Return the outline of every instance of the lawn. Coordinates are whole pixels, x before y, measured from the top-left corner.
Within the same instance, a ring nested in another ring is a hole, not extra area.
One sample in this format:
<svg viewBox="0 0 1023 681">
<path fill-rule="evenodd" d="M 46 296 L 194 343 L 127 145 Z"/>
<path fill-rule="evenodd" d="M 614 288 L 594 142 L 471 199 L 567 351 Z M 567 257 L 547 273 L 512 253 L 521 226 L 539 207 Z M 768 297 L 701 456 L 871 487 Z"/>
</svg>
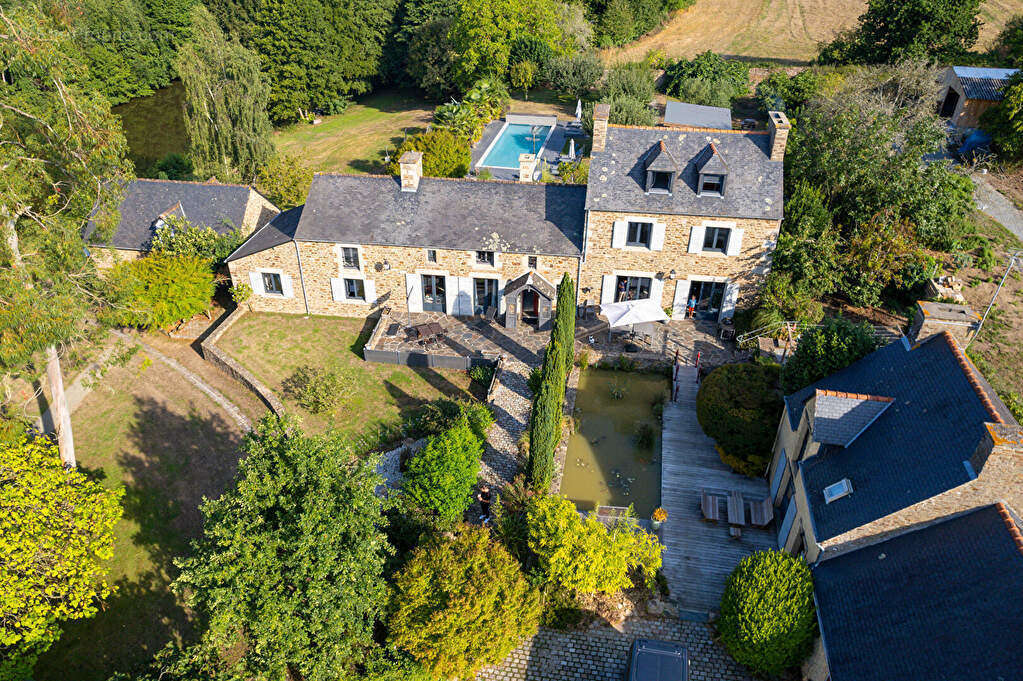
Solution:
<svg viewBox="0 0 1023 681">
<path fill-rule="evenodd" d="M 168 588 L 176 572 L 171 559 L 188 551 L 189 540 L 199 535 L 201 526 L 198 508 L 203 496 L 214 497 L 229 485 L 237 466 L 240 429 L 229 416 L 177 373 L 158 362 L 148 362 L 142 350 L 123 368 L 111 368 L 72 416 L 79 467 L 102 479 L 105 485 L 125 487 L 124 516 L 117 526 L 113 558 L 110 563 L 110 581 L 116 584 L 116 592 L 106 600 L 95 618 L 68 624 L 59 642 L 39 661 L 34 678 L 38 681 L 57 681 L 71 677 L 78 681 L 105 681 L 115 671 L 129 672 L 146 662 L 170 639 L 187 639 L 193 632 L 192 617 Z"/>
<path fill-rule="evenodd" d="M 728 55 L 795 63 L 806 63 L 816 55 L 818 42 L 831 40 L 838 31 L 854 27 L 866 6 L 866 0 L 697 0 L 693 7 L 675 14 L 661 29 L 622 47 L 605 50 L 603 54 L 607 61 L 642 59 L 650 50 L 661 50 L 671 57 L 690 56 L 708 50 Z M 991 43 L 1009 17 L 1020 12 L 1019 0 L 984 0 L 980 11 L 982 23 L 980 44 L 983 48 Z"/>
<path fill-rule="evenodd" d="M 379 433 L 398 424 L 405 415 L 429 401 L 444 397 L 471 398 L 473 388 L 467 373 L 461 371 L 403 367 L 364 362 L 361 351 L 375 320 L 328 317 L 313 317 L 252 313 L 244 316 L 222 337 L 219 345 L 279 395 L 288 407 L 301 415 L 308 430 L 316 432 L 334 428 L 349 436 L 364 435 L 371 447 L 380 442 Z M 283 384 L 298 368 L 306 365 L 316 368 L 327 368 L 348 377 L 353 387 L 349 396 L 331 413 L 318 415 L 307 412 L 284 393 Z"/>
<path fill-rule="evenodd" d="M 343 172 L 365 174 L 386 174 L 384 158 L 388 152 L 392 156 L 405 137 L 424 131 L 431 121 L 436 103 L 426 100 L 416 91 L 380 90 L 351 105 L 343 114 L 323 117 L 319 125 L 300 123 L 275 131 L 274 137 L 279 150 L 300 158 L 315 171 Z M 508 110 L 516 113 L 551 114 L 566 118 L 574 117 L 575 103 L 562 100 L 549 90 L 529 91 L 529 100 L 524 99 L 521 91 L 515 91 Z"/>
</svg>

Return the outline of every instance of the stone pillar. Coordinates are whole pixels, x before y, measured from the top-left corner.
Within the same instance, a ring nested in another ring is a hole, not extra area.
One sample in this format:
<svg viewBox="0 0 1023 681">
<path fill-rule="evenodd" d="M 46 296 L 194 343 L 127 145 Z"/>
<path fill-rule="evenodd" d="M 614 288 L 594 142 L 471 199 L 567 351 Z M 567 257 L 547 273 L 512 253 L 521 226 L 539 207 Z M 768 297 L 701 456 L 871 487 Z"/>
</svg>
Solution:
<svg viewBox="0 0 1023 681">
<path fill-rule="evenodd" d="M 610 109 L 610 104 L 604 103 L 594 104 L 592 141 L 591 152 L 601 152 L 605 149 L 607 135 Z"/>
<path fill-rule="evenodd" d="M 984 433 L 969 462 L 983 487 L 990 492 L 988 503 L 1003 500 L 1015 510 L 1023 509 L 1023 427 L 1014 424 L 996 423 L 986 423 Z"/>
<path fill-rule="evenodd" d="M 401 190 L 404 192 L 416 192 L 423 174 L 422 165 L 423 152 L 417 151 L 406 151 L 399 159 L 401 183 Z"/>
<path fill-rule="evenodd" d="M 787 139 L 791 126 L 789 121 L 783 112 L 775 111 L 768 112 L 769 118 L 770 142 L 770 161 L 783 161 L 787 143 Z"/>
<path fill-rule="evenodd" d="M 536 163 L 536 158 L 535 154 L 525 153 L 519 154 L 519 181 L 525 183 L 532 182 Z"/>
<path fill-rule="evenodd" d="M 935 334 L 948 331 L 956 341 L 960 347 L 965 348 L 976 334 L 980 324 L 981 317 L 967 305 L 928 301 L 918 301 L 914 320 L 909 333 L 909 338 L 914 342 L 920 342 Z"/>
</svg>

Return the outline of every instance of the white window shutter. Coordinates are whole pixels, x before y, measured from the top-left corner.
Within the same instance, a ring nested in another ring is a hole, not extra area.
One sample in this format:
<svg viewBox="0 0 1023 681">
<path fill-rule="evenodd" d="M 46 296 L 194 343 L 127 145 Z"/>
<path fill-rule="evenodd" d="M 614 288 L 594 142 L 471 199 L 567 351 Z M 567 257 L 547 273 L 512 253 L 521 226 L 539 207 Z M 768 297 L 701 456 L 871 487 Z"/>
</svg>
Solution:
<svg viewBox="0 0 1023 681">
<path fill-rule="evenodd" d="M 651 250 L 659 251 L 663 250 L 665 239 L 666 223 L 658 222 L 654 222 L 652 226 L 651 235 L 651 241 L 650 246 Z"/>
<path fill-rule="evenodd" d="M 282 290 L 284 298 L 294 298 L 294 290 L 291 276 L 286 274 L 281 274 Z"/>
<path fill-rule="evenodd" d="M 732 228 L 730 231 L 726 254 L 729 256 L 738 256 L 741 252 L 742 240 L 744 230 L 741 228 Z"/>
<path fill-rule="evenodd" d="M 445 275 L 445 313 L 449 315 L 455 314 L 455 305 L 458 295 L 458 278 L 450 275 Z"/>
<path fill-rule="evenodd" d="M 615 275 L 603 275 L 602 280 L 601 296 L 600 301 L 601 305 L 614 303 L 616 279 Z"/>
<path fill-rule="evenodd" d="M 699 253 L 702 251 L 705 234 L 705 227 L 702 225 L 698 225 L 694 224 L 692 227 L 688 251 L 690 253 Z"/>
<path fill-rule="evenodd" d="M 473 305 L 473 281 L 472 277 L 459 277 L 458 301 L 455 308 L 455 314 L 459 316 L 472 316 L 474 312 Z"/>
<path fill-rule="evenodd" d="M 377 299 L 374 280 L 366 280 L 364 283 L 364 293 L 366 302 L 371 305 L 375 303 Z"/>
<path fill-rule="evenodd" d="M 421 275 L 417 274 L 406 274 L 405 294 L 409 312 L 415 313 L 422 312 L 422 282 Z"/>
<path fill-rule="evenodd" d="M 733 318 L 734 310 L 738 294 L 738 284 L 730 282 L 726 284 L 722 299 L 719 319 Z"/>
<path fill-rule="evenodd" d="M 339 278 L 331 278 L 330 283 L 332 298 L 335 301 L 343 301 L 346 299 L 344 287 L 343 279 Z"/>
<path fill-rule="evenodd" d="M 691 283 L 689 279 L 685 279 L 677 281 L 673 300 L 673 316 L 676 318 L 684 318 L 686 310 Z"/>
<path fill-rule="evenodd" d="M 664 281 L 655 277 L 651 280 L 650 295 L 650 299 L 656 302 L 660 308 L 662 305 L 663 291 L 664 285 Z"/>
<path fill-rule="evenodd" d="M 627 230 L 628 232 L 627 221 L 623 220 L 618 220 L 613 222 L 612 239 L 612 248 L 624 248 L 626 244 Z"/>
<path fill-rule="evenodd" d="M 498 278 L 498 288 L 497 292 L 498 298 L 498 313 L 503 314 L 506 312 L 505 287 L 506 280 L 502 278 Z"/>
<path fill-rule="evenodd" d="M 261 273 L 253 271 L 249 273 L 250 285 L 255 295 L 265 295 L 265 290 L 263 286 L 263 281 Z"/>
</svg>

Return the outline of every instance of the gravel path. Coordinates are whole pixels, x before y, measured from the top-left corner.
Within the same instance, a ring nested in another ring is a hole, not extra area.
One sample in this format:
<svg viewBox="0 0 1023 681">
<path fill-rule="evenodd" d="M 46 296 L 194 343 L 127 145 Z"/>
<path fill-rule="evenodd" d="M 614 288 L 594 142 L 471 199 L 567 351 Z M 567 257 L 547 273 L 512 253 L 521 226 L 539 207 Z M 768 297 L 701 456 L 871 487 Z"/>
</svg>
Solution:
<svg viewBox="0 0 1023 681">
<path fill-rule="evenodd" d="M 1016 208 L 1010 200 L 994 189 L 983 175 L 974 175 L 973 179 L 975 187 L 974 199 L 978 209 L 983 212 L 1015 234 L 1019 238 L 1023 241 L 1023 212 Z"/>
</svg>

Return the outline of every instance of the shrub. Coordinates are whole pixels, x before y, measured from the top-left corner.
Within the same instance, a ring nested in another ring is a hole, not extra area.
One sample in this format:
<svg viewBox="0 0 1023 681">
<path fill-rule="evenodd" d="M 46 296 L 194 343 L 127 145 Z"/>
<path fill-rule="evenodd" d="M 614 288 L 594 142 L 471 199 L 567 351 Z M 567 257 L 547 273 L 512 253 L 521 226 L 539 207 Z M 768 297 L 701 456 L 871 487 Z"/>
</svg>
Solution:
<svg viewBox="0 0 1023 681">
<path fill-rule="evenodd" d="M 539 597 L 535 589 L 530 587 L 514 558 L 499 544 L 493 542 L 487 528 L 463 527 L 451 538 L 442 538 L 418 549 L 396 578 L 389 622 L 390 643 L 406 651 L 437 678 L 471 678 L 481 666 L 498 662 L 508 655 L 522 639 L 537 630 L 540 613 Z"/>
<path fill-rule="evenodd" d="M 547 42 L 533 35 L 520 35 L 511 44 L 509 54 L 509 64 L 528 63 L 535 65 L 538 80 L 545 79 L 548 66 L 554 55 L 552 48 Z"/>
<path fill-rule="evenodd" d="M 751 364 L 726 364 L 712 371 L 703 381 L 697 394 L 697 417 L 703 431 L 716 441 L 719 454 L 724 462 L 738 472 L 753 477 L 763 474 L 771 455 L 771 447 L 782 411 L 783 401 L 777 387 L 779 368 L 775 366 L 762 366 Z"/>
<path fill-rule="evenodd" d="M 488 386 L 494 374 L 494 368 L 490 366 L 477 365 L 470 368 L 468 372 L 472 381 L 482 386 Z"/>
<path fill-rule="evenodd" d="M 608 71 L 602 91 L 602 96 L 609 99 L 620 97 L 629 98 L 648 103 L 653 98 L 655 91 L 655 84 L 650 70 L 644 63 L 620 63 L 611 67 Z"/>
<path fill-rule="evenodd" d="M 801 335 L 796 348 L 783 369 L 781 383 L 787 395 L 794 392 L 846 367 L 875 350 L 879 344 L 872 328 L 867 323 L 857 324 L 843 318 L 827 318 L 820 327 L 808 330 Z"/>
<path fill-rule="evenodd" d="M 636 571 L 651 585 L 661 564 L 661 546 L 654 535 L 638 529 L 630 522 L 617 523 L 609 527 L 594 518 L 582 518 L 571 501 L 562 496 L 552 495 L 538 495 L 530 500 L 527 511 L 529 547 L 536 555 L 546 581 L 555 587 L 583 593 L 615 593 L 632 585 L 630 571 Z"/>
<path fill-rule="evenodd" d="M 405 497 L 427 515 L 442 525 L 449 525 L 459 521 L 471 502 L 471 491 L 476 482 L 483 448 L 482 440 L 471 430 L 467 419 L 462 419 L 456 425 L 439 435 L 431 436 L 426 446 L 409 461 L 404 488 Z"/>
<path fill-rule="evenodd" d="M 567 370 L 564 352 L 556 345 L 552 333 L 552 339 L 545 353 L 541 372 L 541 382 L 533 400 L 530 424 L 530 447 L 527 465 L 527 475 L 532 486 L 537 490 L 544 491 L 548 489 L 553 478 L 555 453 L 561 438 L 564 394 Z"/>
<path fill-rule="evenodd" d="M 582 98 L 588 95 L 602 76 L 604 71 L 603 64 L 595 54 L 588 52 L 567 56 L 554 58 L 550 63 L 548 70 L 548 75 L 552 88 L 559 92 L 575 98 Z"/>
<path fill-rule="evenodd" d="M 316 414 L 332 411 L 345 399 L 350 395 L 354 387 L 354 382 L 350 376 L 323 368 L 315 368 L 307 365 L 298 368 L 283 383 L 284 394 L 293 399 L 307 411 Z"/>
<path fill-rule="evenodd" d="M 163 219 L 163 224 L 157 227 L 149 245 L 150 251 L 169 255 L 201 258 L 214 267 L 221 265 L 224 261 L 245 239 L 236 228 L 224 233 L 219 233 L 208 225 L 195 225 L 180 216 L 168 216 Z"/>
<path fill-rule="evenodd" d="M 433 177 L 464 177 L 468 172 L 471 161 L 469 145 L 467 138 L 456 134 L 450 129 L 436 129 L 411 137 L 402 143 L 395 154 L 395 160 L 391 167 L 392 173 L 396 175 L 401 171 L 397 161 L 405 151 L 423 151 L 423 175 Z"/>
<path fill-rule="evenodd" d="M 590 165 L 590 158 L 583 158 L 577 162 L 563 161 L 558 164 L 558 182 L 565 184 L 573 184 L 584 185 L 588 183 L 588 176 Z"/>
<path fill-rule="evenodd" d="M 683 102 L 707 106 L 726 108 L 730 107 L 732 97 L 730 88 L 722 87 L 718 81 L 707 80 L 691 77 L 689 78 L 680 78 L 672 83 L 672 95 Z"/>
<path fill-rule="evenodd" d="M 785 220 L 772 261 L 772 270 L 790 273 L 793 281 L 820 296 L 835 291 L 842 278 L 843 269 L 839 254 L 840 232 L 832 223 L 832 216 L 826 205 L 823 191 L 806 181 L 800 181 L 785 202 Z"/>
<path fill-rule="evenodd" d="M 652 126 L 656 124 L 658 118 L 657 113 L 646 101 L 642 101 L 625 96 L 618 96 L 613 98 L 603 98 L 602 101 L 610 105 L 609 122 L 618 125 Z M 592 134 L 593 103 L 587 103 L 584 108 L 582 123 L 587 134 Z"/>
<path fill-rule="evenodd" d="M 771 550 L 754 553 L 743 559 L 727 579 L 720 607 L 720 616 L 716 623 L 722 642 L 733 658 L 761 675 L 776 675 L 799 664 L 810 652 L 816 627 L 813 599 L 813 582 L 810 570 L 803 559 L 781 551 Z"/>
<path fill-rule="evenodd" d="M 313 171 L 302 163 L 298 157 L 277 153 L 259 168 L 255 182 L 256 188 L 279 208 L 285 209 L 304 204 L 313 178 Z"/>
<path fill-rule="evenodd" d="M 529 376 L 527 380 L 527 384 L 532 394 L 536 395 L 539 391 L 540 386 L 542 382 L 542 366 L 536 366 L 531 369 Z"/>
<path fill-rule="evenodd" d="M 193 164 L 191 160 L 187 155 L 175 152 L 171 152 L 166 155 L 155 163 L 150 170 L 150 174 L 155 178 L 173 180 L 193 180 Z"/>
<path fill-rule="evenodd" d="M 697 79 L 713 84 L 714 88 L 727 95 L 729 100 L 745 95 L 748 91 L 749 73 L 748 66 L 743 62 L 723 59 L 720 55 L 707 51 L 689 60 L 679 59 L 666 70 L 666 94 L 677 97 L 684 80 Z"/>
<path fill-rule="evenodd" d="M 253 293 L 252 287 L 248 284 L 243 282 L 231 286 L 229 290 L 232 299 L 235 303 L 240 305 L 250 299 Z"/>
<path fill-rule="evenodd" d="M 810 68 L 790 77 L 785 71 L 779 70 L 772 71 L 769 76 L 757 85 L 755 94 L 762 111 L 780 110 L 793 115 L 797 114 L 800 108 L 809 100 L 823 94 L 828 81 L 828 74 L 820 68 Z"/>
<path fill-rule="evenodd" d="M 566 369 L 571 365 L 574 355 L 575 342 L 576 300 L 574 282 L 566 272 L 558 285 L 555 311 L 551 339 L 565 354 L 565 363 Z"/>
<path fill-rule="evenodd" d="M 117 264 L 107 273 L 107 282 L 110 288 L 111 309 L 104 314 L 110 323 L 149 329 L 165 329 L 207 310 L 215 290 L 213 275 L 207 260 L 193 256 L 178 256 L 158 252 L 142 258 Z"/>
<path fill-rule="evenodd" d="M 986 111 L 981 118 L 982 127 L 990 134 L 995 148 L 1002 157 L 1011 160 L 1023 159 L 1023 74 L 1016 72 L 1009 80 L 1003 91 L 1003 99 L 994 107 Z"/>
</svg>

